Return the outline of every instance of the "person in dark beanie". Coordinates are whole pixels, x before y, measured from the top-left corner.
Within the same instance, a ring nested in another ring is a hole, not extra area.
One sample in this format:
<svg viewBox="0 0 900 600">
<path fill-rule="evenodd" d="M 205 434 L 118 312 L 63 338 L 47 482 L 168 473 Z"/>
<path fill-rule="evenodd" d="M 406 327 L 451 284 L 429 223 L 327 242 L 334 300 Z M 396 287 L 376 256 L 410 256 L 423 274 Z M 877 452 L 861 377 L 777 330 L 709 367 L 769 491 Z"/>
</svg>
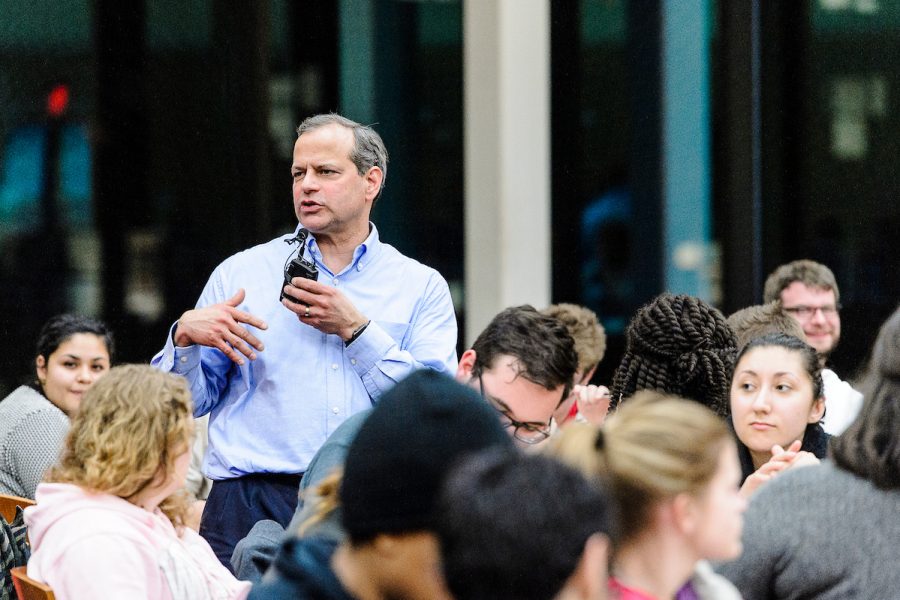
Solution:
<svg viewBox="0 0 900 600">
<path fill-rule="evenodd" d="M 438 543 L 434 532 L 436 499 L 446 474 L 464 455 L 494 446 L 512 451 L 513 443 L 500 424 L 493 409 L 481 400 L 478 393 L 441 374 L 425 370 L 416 372 L 389 390 L 372 410 L 349 447 L 338 495 L 346 538 L 343 542 L 321 537 L 291 538 L 283 543 L 268 574 L 251 592 L 250 598 L 393 600 L 440 600 L 450 598 L 440 573 Z"/>
</svg>

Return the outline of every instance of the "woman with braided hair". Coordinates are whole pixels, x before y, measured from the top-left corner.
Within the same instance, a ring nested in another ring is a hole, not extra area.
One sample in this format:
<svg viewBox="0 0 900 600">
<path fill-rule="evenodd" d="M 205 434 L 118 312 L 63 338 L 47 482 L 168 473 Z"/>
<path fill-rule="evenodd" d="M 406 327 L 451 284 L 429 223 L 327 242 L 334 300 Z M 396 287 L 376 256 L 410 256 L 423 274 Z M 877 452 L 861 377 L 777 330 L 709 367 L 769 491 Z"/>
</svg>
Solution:
<svg viewBox="0 0 900 600">
<path fill-rule="evenodd" d="M 722 417 L 730 415 L 729 404 L 730 375 L 737 350 L 735 336 L 722 313 L 699 298 L 686 295 L 674 295 L 666 293 L 659 296 L 638 311 L 626 329 L 626 350 L 613 378 L 611 410 L 639 390 L 648 389 L 692 399 L 706 406 Z"/>
</svg>

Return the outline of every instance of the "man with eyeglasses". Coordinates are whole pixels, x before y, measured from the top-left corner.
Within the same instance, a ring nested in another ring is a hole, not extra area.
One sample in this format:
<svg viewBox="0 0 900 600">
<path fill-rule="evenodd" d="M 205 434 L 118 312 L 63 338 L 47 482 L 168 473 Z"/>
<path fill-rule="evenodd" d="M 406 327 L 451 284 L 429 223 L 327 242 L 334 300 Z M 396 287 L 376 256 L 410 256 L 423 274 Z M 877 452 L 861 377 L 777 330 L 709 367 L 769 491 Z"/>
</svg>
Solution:
<svg viewBox="0 0 900 600">
<path fill-rule="evenodd" d="M 578 359 L 572 338 L 564 324 L 557 318 L 540 313 L 532 307 L 526 305 L 506 309 L 497 315 L 460 358 L 456 376 L 457 380 L 479 390 L 484 398 L 498 412 L 502 423 L 520 445 L 533 445 L 545 440 L 551 433 L 553 413 L 569 394 L 578 365 Z"/>
<path fill-rule="evenodd" d="M 460 359 L 455 379 L 477 391 L 496 412 L 502 426 L 520 447 L 532 446 L 545 440 L 552 432 L 552 414 L 571 390 L 578 362 L 574 341 L 563 323 L 554 317 L 540 313 L 530 305 L 506 308 L 496 315 Z M 351 417 L 338 427 L 312 459 L 300 483 L 300 500 L 293 519 L 285 531 L 275 521 L 260 521 L 237 546 L 231 560 L 235 573 L 242 580 L 259 581 L 285 535 L 297 535 L 301 524 L 316 512 L 315 489 L 321 481 L 343 465 L 349 446 L 371 411 L 367 410 Z M 335 513 L 305 530 L 303 535 L 320 535 L 343 536 Z"/>
<path fill-rule="evenodd" d="M 828 357 L 837 345 L 841 334 L 839 291 L 833 272 L 826 265 L 810 260 L 797 260 L 777 267 L 768 277 L 764 286 L 764 302 L 779 301 L 783 310 L 800 323 L 806 338 L 806 342 L 816 350 L 824 368 Z M 822 373 L 826 403 L 826 413 L 822 423 L 825 431 L 833 435 L 840 435 L 854 419 L 862 406 L 862 395 L 841 379 L 831 369 L 823 368 Z"/>
</svg>

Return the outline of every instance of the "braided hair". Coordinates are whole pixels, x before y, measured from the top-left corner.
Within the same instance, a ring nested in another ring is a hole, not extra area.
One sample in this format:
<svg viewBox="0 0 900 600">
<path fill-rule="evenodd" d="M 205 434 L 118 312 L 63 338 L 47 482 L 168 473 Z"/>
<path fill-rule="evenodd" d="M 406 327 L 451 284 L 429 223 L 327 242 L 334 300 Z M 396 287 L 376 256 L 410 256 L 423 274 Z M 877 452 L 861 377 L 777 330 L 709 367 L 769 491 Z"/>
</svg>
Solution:
<svg viewBox="0 0 900 600">
<path fill-rule="evenodd" d="M 638 311 L 626 329 L 626 351 L 613 377 L 611 410 L 638 390 L 647 389 L 689 398 L 706 406 L 723 418 L 730 415 L 730 377 L 737 349 L 735 335 L 720 312 L 699 298 L 686 295 L 674 295 L 666 293 L 659 296 Z"/>
</svg>

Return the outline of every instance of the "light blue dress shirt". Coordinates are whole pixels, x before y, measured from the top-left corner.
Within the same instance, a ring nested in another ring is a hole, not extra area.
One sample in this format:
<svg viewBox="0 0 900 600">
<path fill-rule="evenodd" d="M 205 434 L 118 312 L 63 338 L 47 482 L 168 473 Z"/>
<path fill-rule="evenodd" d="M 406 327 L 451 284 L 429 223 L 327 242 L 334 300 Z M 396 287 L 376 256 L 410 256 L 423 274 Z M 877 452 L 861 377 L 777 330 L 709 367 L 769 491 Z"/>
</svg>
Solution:
<svg viewBox="0 0 900 600">
<path fill-rule="evenodd" d="M 372 224 L 369 237 L 356 249 L 350 265 L 335 275 L 323 264 L 321 253 L 312 234 L 307 241 L 307 255 L 319 268 L 319 282 L 339 288 L 372 323 L 349 347 L 335 334 L 325 334 L 305 324 L 279 302 L 285 262 L 298 249 L 285 243 L 297 233 L 286 235 L 234 255 L 215 268 L 196 306 L 203 307 L 228 300 L 240 288 L 246 289 L 245 301 L 237 307 L 265 320 L 268 330 L 248 329 L 265 344 L 257 359 L 238 367 L 219 350 L 203 346 L 175 347 L 172 337 L 174 324 L 164 349 L 151 360 L 154 367 L 183 375 L 188 380 L 195 404 L 195 417 L 210 413 L 209 446 L 204 462 L 204 472 L 212 479 L 221 480 L 253 473 L 299 473 L 305 470 L 316 451 L 346 418 L 371 406 L 390 387 L 416 369 L 426 367 L 453 375 L 456 368 L 457 325 L 448 285 L 437 271 L 399 253 L 395 248 L 379 241 L 377 230 Z"/>
</svg>

